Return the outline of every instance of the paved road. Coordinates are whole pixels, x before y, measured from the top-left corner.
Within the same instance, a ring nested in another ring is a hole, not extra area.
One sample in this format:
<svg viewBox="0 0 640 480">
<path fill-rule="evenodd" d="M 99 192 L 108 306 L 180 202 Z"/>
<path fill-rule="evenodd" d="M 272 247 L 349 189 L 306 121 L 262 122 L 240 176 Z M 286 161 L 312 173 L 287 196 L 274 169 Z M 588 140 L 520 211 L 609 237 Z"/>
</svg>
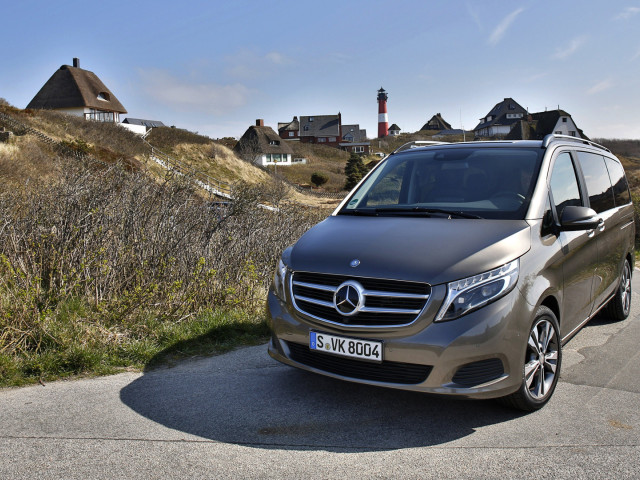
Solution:
<svg viewBox="0 0 640 480">
<path fill-rule="evenodd" d="M 280 365 L 267 357 L 265 346 L 241 349 L 226 355 L 182 363 L 172 368 L 93 379 L 57 382 L 44 386 L 0 390 L 0 479 L 41 478 L 419 478 L 640 478 L 640 294 L 634 294 L 631 318 L 615 324 L 596 318 L 565 346 L 563 372 L 552 401 L 541 411 L 526 415 L 507 410 L 490 401 L 465 401 L 361 386 L 313 375 Z M 640 275 L 634 276 L 634 291 L 640 293 Z"/>
</svg>

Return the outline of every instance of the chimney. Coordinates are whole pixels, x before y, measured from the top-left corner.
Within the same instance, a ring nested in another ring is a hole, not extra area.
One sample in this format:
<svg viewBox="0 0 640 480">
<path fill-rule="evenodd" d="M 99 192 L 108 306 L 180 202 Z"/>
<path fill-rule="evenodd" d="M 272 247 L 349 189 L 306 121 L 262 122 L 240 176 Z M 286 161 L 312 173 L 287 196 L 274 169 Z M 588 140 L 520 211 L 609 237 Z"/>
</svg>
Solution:
<svg viewBox="0 0 640 480">
<path fill-rule="evenodd" d="M 73 67 L 79 68 L 80 67 L 80 63 L 79 58 L 75 57 L 73 59 Z"/>
<path fill-rule="evenodd" d="M 256 122 L 256 126 L 260 127 L 264 127 L 264 120 L 262 119 L 257 119 Z"/>
</svg>

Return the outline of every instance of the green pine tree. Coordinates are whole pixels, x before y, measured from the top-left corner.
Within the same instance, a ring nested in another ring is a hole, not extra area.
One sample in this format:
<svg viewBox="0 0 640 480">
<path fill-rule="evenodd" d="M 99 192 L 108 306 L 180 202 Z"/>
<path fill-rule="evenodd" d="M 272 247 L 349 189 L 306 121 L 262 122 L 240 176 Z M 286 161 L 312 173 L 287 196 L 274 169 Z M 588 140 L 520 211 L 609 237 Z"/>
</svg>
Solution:
<svg viewBox="0 0 640 480">
<path fill-rule="evenodd" d="M 344 189 L 351 190 L 362 178 L 367 172 L 367 169 L 362 160 L 361 156 L 355 153 L 351 153 L 350 157 L 345 167 L 345 174 L 347 178 Z"/>
</svg>

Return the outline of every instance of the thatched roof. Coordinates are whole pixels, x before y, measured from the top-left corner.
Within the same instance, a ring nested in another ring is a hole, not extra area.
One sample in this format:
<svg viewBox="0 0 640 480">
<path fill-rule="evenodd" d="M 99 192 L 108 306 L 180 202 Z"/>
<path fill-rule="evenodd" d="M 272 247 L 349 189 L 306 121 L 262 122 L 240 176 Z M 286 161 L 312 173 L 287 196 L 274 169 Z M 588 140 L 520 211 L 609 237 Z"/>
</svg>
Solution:
<svg viewBox="0 0 640 480">
<path fill-rule="evenodd" d="M 59 109 L 88 107 L 104 111 L 109 111 L 121 113 L 127 113 L 125 108 L 97 76 L 93 72 L 64 64 L 49 79 L 27 106 L 27 108 L 38 109 Z"/>
<path fill-rule="evenodd" d="M 293 150 L 271 127 L 265 126 L 250 126 L 238 142 L 234 150 L 236 153 L 244 153 L 251 152 L 257 154 L 272 154 L 276 153 L 285 154 L 293 154 Z"/>
<path fill-rule="evenodd" d="M 433 115 L 431 119 L 426 123 L 423 126 L 420 130 L 449 130 L 452 128 L 450 124 L 444 120 L 440 113 L 436 113 L 438 114 Z"/>
</svg>

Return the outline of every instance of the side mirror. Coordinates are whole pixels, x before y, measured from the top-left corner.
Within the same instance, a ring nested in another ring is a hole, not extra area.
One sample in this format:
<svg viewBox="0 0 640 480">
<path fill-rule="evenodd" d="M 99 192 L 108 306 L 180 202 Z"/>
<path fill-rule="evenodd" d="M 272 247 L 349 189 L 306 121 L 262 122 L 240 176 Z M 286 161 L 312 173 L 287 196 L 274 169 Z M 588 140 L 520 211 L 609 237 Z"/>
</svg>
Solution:
<svg viewBox="0 0 640 480">
<path fill-rule="evenodd" d="M 568 206 L 564 208 L 560 222 L 560 231 L 572 231 L 591 230 L 597 228 L 602 219 L 598 217 L 595 211 L 590 208 L 579 206 Z"/>
</svg>

